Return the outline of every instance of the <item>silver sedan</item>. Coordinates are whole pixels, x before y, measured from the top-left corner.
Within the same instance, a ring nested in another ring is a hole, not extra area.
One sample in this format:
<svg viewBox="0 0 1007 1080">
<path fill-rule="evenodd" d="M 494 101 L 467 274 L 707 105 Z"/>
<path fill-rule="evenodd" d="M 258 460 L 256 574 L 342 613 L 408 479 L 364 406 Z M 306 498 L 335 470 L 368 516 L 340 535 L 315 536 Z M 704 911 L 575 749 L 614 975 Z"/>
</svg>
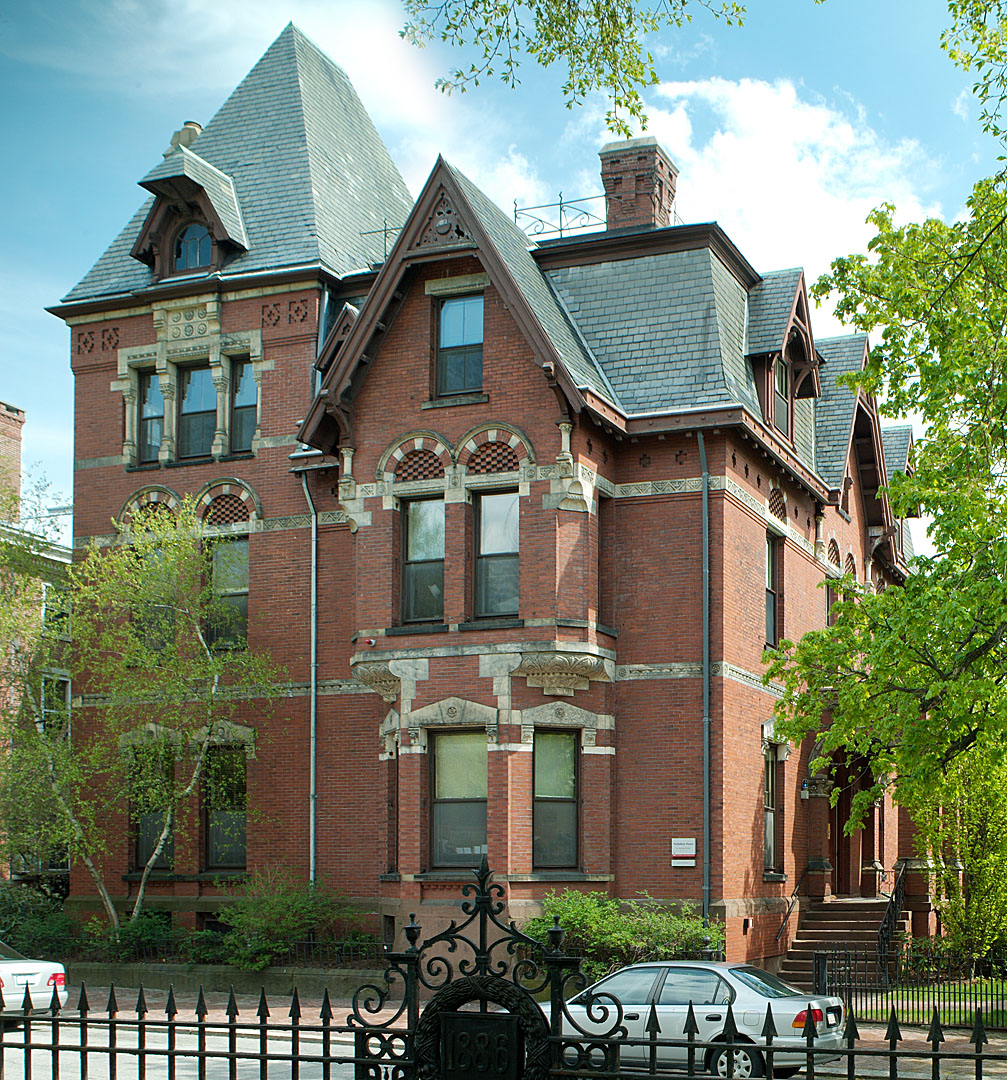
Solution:
<svg viewBox="0 0 1007 1080">
<path fill-rule="evenodd" d="M 617 998 L 623 1008 L 622 1022 L 630 1042 L 620 1048 L 620 1058 L 626 1065 L 643 1064 L 649 1059 L 647 1027 L 653 1005 L 659 1028 L 657 1054 L 661 1068 L 686 1069 L 689 1051 L 686 1045 L 667 1045 L 667 1041 L 686 1043 L 685 1027 L 691 1002 L 697 1026 L 696 1043 L 724 1042 L 728 1004 L 732 1007 L 739 1046 L 734 1052 L 733 1074 L 741 1080 L 764 1075 L 766 1037 L 762 1034 L 770 1004 L 776 1033 L 773 1040 L 774 1075 L 784 1077 L 798 1072 L 807 1062 L 806 1016 L 810 1007 L 817 1034 L 813 1043 L 816 1063 L 834 1059 L 844 1040 L 845 1012 L 841 998 L 811 995 L 752 965 L 718 962 L 665 961 L 633 965 L 613 973 L 566 1003 L 564 1034 L 577 1035 L 576 1027 L 600 1037 L 613 1026 L 614 1013 L 603 1016 L 597 1009 Z M 729 1054 L 726 1048 L 696 1049 L 696 1067 L 725 1077 L 729 1071 Z"/>
</svg>

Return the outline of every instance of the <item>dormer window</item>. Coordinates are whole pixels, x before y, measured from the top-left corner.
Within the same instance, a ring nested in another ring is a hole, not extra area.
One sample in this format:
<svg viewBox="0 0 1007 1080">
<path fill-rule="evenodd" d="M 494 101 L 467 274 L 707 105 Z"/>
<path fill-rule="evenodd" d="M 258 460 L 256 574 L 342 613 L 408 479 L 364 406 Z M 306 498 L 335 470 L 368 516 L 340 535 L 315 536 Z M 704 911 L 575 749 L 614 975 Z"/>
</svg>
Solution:
<svg viewBox="0 0 1007 1080">
<path fill-rule="evenodd" d="M 773 418 L 775 427 L 789 438 L 790 432 L 790 367 L 781 357 L 774 362 L 774 413 Z"/>
<path fill-rule="evenodd" d="M 185 227 L 177 237 L 174 245 L 173 266 L 175 271 L 190 270 L 210 267 L 212 258 L 212 242 L 210 234 L 206 226 L 198 223 L 191 223 Z"/>
</svg>

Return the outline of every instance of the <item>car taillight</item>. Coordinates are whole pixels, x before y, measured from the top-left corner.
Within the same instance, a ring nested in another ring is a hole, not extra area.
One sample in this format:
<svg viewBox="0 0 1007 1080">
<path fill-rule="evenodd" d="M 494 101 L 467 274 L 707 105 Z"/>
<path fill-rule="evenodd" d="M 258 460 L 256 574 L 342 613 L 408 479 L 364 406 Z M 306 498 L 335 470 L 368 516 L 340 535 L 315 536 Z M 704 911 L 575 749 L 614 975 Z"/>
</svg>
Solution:
<svg viewBox="0 0 1007 1080">
<path fill-rule="evenodd" d="M 806 1023 L 808 1010 L 804 1009 L 799 1012 L 794 1018 L 792 1022 L 792 1027 L 803 1029 Z M 824 1014 L 822 1010 L 818 1008 L 812 1008 L 812 1019 L 816 1025 L 820 1025 L 824 1018 Z"/>
<path fill-rule="evenodd" d="M 65 972 L 56 972 L 49 976 L 48 983 L 49 986 L 60 987 L 65 987 Z"/>
</svg>

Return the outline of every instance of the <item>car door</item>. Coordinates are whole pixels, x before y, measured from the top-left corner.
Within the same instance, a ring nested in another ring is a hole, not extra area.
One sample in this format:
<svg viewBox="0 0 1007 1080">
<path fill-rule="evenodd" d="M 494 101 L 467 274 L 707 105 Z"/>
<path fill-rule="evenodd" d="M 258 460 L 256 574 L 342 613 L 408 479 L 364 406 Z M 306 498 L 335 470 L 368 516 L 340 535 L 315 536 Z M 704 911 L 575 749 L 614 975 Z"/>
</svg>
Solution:
<svg viewBox="0 0 1007 1080">
<path fill-rule="evenodd" d="M 607 1005 L 610 1011 L 607 1017 L 593 1020 L 588 1016 L 587 999 L 589 994 L 594 997 L 603 994 L 615 998 L 621 1003 L 623 1011 L 622 1022 L 627 1032 L 627 1039 L 642 1040 L 646 1038 L 644 1031 L 655 985 L 662 969 L 655 965 L 623 969 L 594 985 L 591 989 L 571 1000 L 567 1005 L 568 1014 L 588 1035 L 595 1034 L 600 1037 L 609 1033 L 615 1024 L 614 1007 L 610 1001 L 603 999 L 594 1006 L 596 1017 L 602 1005 Z M 620 1048 L 621 1062 L 642 1061 L 647 1049 L 639 1045 L 626 1045 Z M 575 1036 L 580 1034 L 565 1019 L 564 1032 Z"/>
<path fill-rule="evenodd" d="M 657 995 L 657 1015 L 661 1040 L 687 1040 L 685 1028 L 691 1001 L 699 1030 L 696 1036 L 696 1042 L 711 1041 L 722 1032 L 732 996 L 729 985 L 711 968 L 670 967 Z M 687 1062 L 688 1052 L 687 1046 L 660 1047 L 661 1064 L 681 1066 Z M 697 1069 L 702 1066 L 702 1051 L 697 1051 Z"/>
</svg>

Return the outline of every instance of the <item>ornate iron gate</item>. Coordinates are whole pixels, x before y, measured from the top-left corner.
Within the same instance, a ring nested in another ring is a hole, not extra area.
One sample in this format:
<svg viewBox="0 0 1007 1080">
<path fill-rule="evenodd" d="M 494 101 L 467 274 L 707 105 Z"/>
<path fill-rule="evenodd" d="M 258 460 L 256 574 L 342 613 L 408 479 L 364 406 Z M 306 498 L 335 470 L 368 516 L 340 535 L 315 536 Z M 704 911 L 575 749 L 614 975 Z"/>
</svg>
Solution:
<svg viewBox="0 0 1007 1080">
<path fill-rule="evenodd" d="M 544 943 L 528 936 L 500 918 L 506 908 L 504 886 L 493 882 L 485 855 L 472 883 L 462 886 L 464 921 L 453 920 L 445 930 L 421 941 L 421 930 L 413 914 L 405 932 L 407 949 L 389 954 L 385 988 L 372 983 L 360 987 L 354 997 L 349 1023 L 355 1030 L 356 1080 L 548 1080 L 550 1069 L 564 1064 L 577 1068 L 589 1056 L 591 1072 L 618 1069 L 619 1039 L 626 1037 L 621 1004 L 612 996 L 599 994 L 584 1002 L 596 1027 L 588 1033 L 565 1010 L 566 998 L 586 988 L 580 959 L 562 954 L 563 931 L 556 922 Z M 548 1017 L 536 998 L 547 989 L 549 1001 Z M 378 1017 L 401 995 L 392 1017 Z M 420 1012 L 420 993 L 433 994 Z M 565 1026 L 570 1040 L 561 1039 Z"/>
</svg>

